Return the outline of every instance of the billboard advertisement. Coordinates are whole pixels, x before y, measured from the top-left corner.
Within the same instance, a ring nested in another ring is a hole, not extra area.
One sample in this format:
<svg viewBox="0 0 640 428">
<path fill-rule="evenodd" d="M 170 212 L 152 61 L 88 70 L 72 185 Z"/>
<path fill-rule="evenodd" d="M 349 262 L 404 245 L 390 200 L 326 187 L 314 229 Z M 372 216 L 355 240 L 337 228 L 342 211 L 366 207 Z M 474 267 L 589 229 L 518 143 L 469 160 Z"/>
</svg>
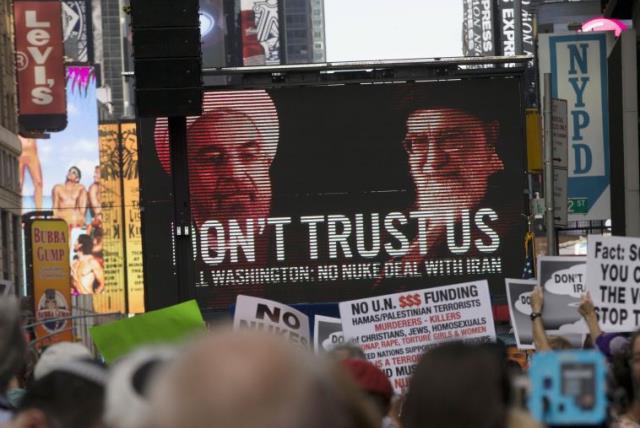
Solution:
<svg viewBox="0 0 640 428">
<path fill-rule="evenodd" d="M 62 0 L 62 7 L 63 36 L 64 48 L 64 54 L 67 62 L 76 63 L 83 63 L 87 64 L 93 62 L 92 53 L 92 37 L 90 5 L 87 0 Z"/>
<path fill-rule="evenodd" d="M 137 130 L 135 123 L 121 123 L 122 171 L 124 207 L 124 219 L 125 251 L 127 263 L 127 300 L 129 313 L 140 313 L 145 311 L 144 300 L 144 287 L 142 241 L 140 206 L 140 193 L 138 147 Z"/>
<path fill-rule="evenodd" d="M 124 291 L 125 283 L 124 232 L 122 224 L 123 212 L 119 139 L 119 124 L 99 124 L 100 184 L 101 215 L 103 236 L 102 242 L 104 265 L 105 298 L 94 296 L 94 308 L 100 312 L 109 312 L 114 311 L 125 312 L 126 306 Z"/>
<path fill-rule="evenodd" d="M 409 83 L 205 92 L 203 116 L 188 118 L 187 129 L 195 286 L 191 292 L 206 307 L 223 310 L 240 293 L 287 303 L 339 301 L 487 278 L 492 291 L 504 296 L 503 277 L 520 275 L 523 262 L 522 178 L 525 166 L 523 120 L 519 79 L 502 78 L 426 83 Z M 171 171 L 166 119 L 140 123 L 145 266 L 153 266 L 153 272 L 146 270 L 148 284 L 169 282 L 175 273 L 164 261 L 174 259 L 172 225 Z"/>
<path fill-rule="evenodd" d="M 99 125 L 101 180 L 101 195 L 105 276 L 105 293 L 94 297 L 94 304 L 98 312 L 120 312 L 139 313 L 144 312 L 144 297 L 141 230 L 140 220 L 138 166 L 136 126 L 132 123 L 104 123 Z"/>
<path fill-rule="evenodd" d="M 494 4 L 493 0 L 463 0 L 463 23 L 462 27 L 463 51 L 463 56 L 491 56 L 496 54 L 494 30 Z"/>
<path fill-rule="evenodd" d="M 98 144 L 96 82 L 92 67 L 69 67 L 67 71 L 67 91 L 69 122 L 64 132 L 52 133 L 48 139 L 22 138 L 22 153 L 19 159 L 20 184 L 24 211 L 52 211 L 54 216 L 65 221 L 68 226 L 70 255 L 69 260 L 71 276 L 67 283 L 75 294 L 98 294 L 103 292 L 105 287 L 102 242 L 103 231 L 101 214 L 99 153 Z"/>
<path fill-rule="evenodd" d="M 71 316 L 71 298 L 69 284 L 70 271 L 69 258 L 69 231 L 65 222 L 58 220 L 36 220 L 31 223 L 28 234 L 30 241 L 31 257 L 29 261 L 32 268 L 30 274 L 33 282 L 34 310 L 36 321 L 42 321 L 51 320 L 37 325 L 36 334 L 41 346 L 61 341 L 72 341 L 72 323 L 70 319 L 63 319 Z"/>
<path fill-rule="evenodd" d="M 552 73 L 552 97 L 567 100 L 569 121 L 568 204 L 569 221 L 590 220 L 605 220 L 611 218 L 610 185 L 609 114 L 607 58 L 608 38 L 614 35 L 605 33 L 577 33 L 560 35 L 552 34 L 544 34 L 539 36 L 539 59 L 540 81 L 543 81 L 544 73 Z"/>
<path fill-rule="evenodd" d="M 67 123 L 65 88 L 64 51 L 62 29 L 62 8 L 60 0 L 31 1 L 15 0 L 14 6 L 16 61 L 18 88 L 18 100 L 19 122 L 22 131 L 59 131 L 64 129 Z"/>
<path fill-rule="evenodd" d="M 241 30 L 243 66 L 274 65 L 280 65 L 280 42 L 278 8 L 278 0 L 241 0 L 240 24 Z"/>
</svg>

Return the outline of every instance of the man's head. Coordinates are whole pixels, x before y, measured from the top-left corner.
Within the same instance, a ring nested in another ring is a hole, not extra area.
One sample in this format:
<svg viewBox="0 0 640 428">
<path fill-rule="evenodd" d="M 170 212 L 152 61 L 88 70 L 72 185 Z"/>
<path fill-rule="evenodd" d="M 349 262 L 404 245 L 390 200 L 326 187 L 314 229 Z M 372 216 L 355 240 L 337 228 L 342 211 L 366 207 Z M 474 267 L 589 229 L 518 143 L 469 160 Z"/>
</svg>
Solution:
<svg viewBox="0 0 640 428">
<path fill-rule="evenodd" d="M 255 118 L 244 112 L 233 108 L 222 108 L 209 111 L 195 121 L 188 129 L 189 149 L 189 163 L 191 175 L 193 213 L 198 224 L 210 219 L 246 218 L 268 217 L 271 197 L 271 185 L 269 171 L 276 149 L 275 144 L 267 143 L 260 127 Z M 205 188 L 207 191 L 198 195 Z"/>
<path fill-rule="evenodd" d="M 93 176 L 95 184 L 96 183 L 100 183 L 100 177 L 101 179 L 100 172 L 100 167 L 98 166 L 96 166 L 94 170 L 94 176 Z"/>
<path fill-rule="evenodd" d="M 630 336 L 628 346 L 625 350 L 612 356 L 612 364 L 611 369 L 617 390 L 613 393 L 620 396 L 617 401 L 622 402 L 622 409 L 619 409 L 624 412 L 631 403 L 640 401 L 640 329 Z"/>
<path fill-rule="evenodd" d="M 417 210 L 432 211 L 439 208 L 448 211 L 475 208 L 486 195 L 489 177 L 505 167 L 495 151 L 495 146 L 499 129 L 497 122 L 486 122 L 476 116 L 459 109 L 447 108 L 415 109 L 407 119 L 404 146 L 409 158 L 410 172 L 416 186 Z"/>
<path fill-rule="evenodd" d="M 403 408 L 401 425 L 405 428 L 419 428 L 423 427 L 438 428 L 452 427 L 463 428 L 479 427 L 496 428 L 505 427 L 507 412 L 510 386 L 503 358 L 495 348 L 484 345 L 472 345 L 459 342 L 448 342 L 427 351 L 415 368 Z"/>
<path fill-rule="evenodd" d="M 104 404 L 104 386 L 107 379 L 107 371 L 102 365 L 90 360 L 77 360 L 57 365 L 54 370 L 34 382 L 27 391 L 22 401 L 14 419 L 8 428 L 98 428 L 102 426 L 101 421 Z"/>
<path fill-rule="evenodd" d="M 264 428 L 325 427 L 330 426 L 338 428 L 375 426 L 375 417 L 354 384 L 336 371 L 329 363 L 292 346 L 281 338 L 249 330 L 237 332 L 222 330 L 201 339 L 188 348 L 165 372 L 159 375 L 151 390 L 151 409 L 148 427 L 159 428 L 186 426 L 193 428 L 249 428 L 259 426 Z"/>
<path fill-rule="evenodd" d="M 627 355 L 631 372 L 632 383 L 634 392 L 634 396 L 636 400 L 640 400 L 640 331 L 636 331 L 631 337 Z"/>
<path fill-rule="evenodd" d="M 187 119 L 189 177 L 192 212 L 195 223 L 199 225 L 208 220 L 226 221 L 231 218 L 238 219 L 264 217 L 268 215 L 270 207 L 271 189 L 269 170 L 276 153 L 279 139 L 279 126 L 278 113 L 271 97 L 265 90 L 244 90 L 240 91 L 206 91 L 204 95 L 202 116 Z M 154 134 L 157 156 L 165 172 L 171 174 L 170 149 L 167 119 L 161 118 L 156 123 Z"/>
<path fill-rule="evenodd" d="M 71 182 L 77 183 L 80 182 L 81 176 L 81 172 L 79 168 L 75 166 L 71 166 L 68 171 L 66 179 L 66 181 Z"/>
<path fill-rule="evenodd" d="M 393 395 L 393 389 L 390 381 L 386 374 L 372 363 L 364 359 L 346 359 L 341 361 L 342 365 L 360 388 L 368 397 L 379 412 L 381 417 L 386 416 L 389 412 Z"/>
<path fill-rule="evenodd" d="M 350 359 L 354 359 L 367 360 L 364 351 L 356 344 L 352 342 L 343 342 L 333 347 L 328 353 L 329 356 L 339 361 Z"/>
<path fill-rule="evenodd" d="M 56 290 L 54 289 L 45 289 L 45 294 L 44 292 L 45 300 L 45 308 L 50 310 L 54 310 L 58 308 L 58 303 L 56 299 Z"/>
<path fill-rule="evenodd" d="M 77 242 L 74 248 L 75 252 L 80 252 L 85 255 L 91 254 L 93 250 L 93 239 L 89 235 L 85 234 L 80 234 L 77 239 Z"/>
</svg>

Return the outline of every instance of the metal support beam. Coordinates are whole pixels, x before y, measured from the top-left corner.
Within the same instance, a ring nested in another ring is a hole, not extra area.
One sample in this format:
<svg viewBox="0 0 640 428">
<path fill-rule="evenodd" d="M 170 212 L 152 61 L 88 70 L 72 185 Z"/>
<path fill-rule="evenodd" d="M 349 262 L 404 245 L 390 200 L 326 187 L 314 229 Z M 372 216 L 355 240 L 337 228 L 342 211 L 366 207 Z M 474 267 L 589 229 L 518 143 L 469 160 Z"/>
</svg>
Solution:
<svg viewBox="0 0 640 428">
<path fill-rule="evenodd" d="M 191 238 L 191 218 L 188 173 L 187 146 L 187 134 L 186 117 L 170 117 L 168 121 L 171 156 L 172 180 L 174 204 L 174 229 L 176 257 L 176 271 L 178 283 L 178 301 L 184 301 L 193 298 L 191 294 L 194 289 L 192 245 Z"/>
<path fill-rule="evenodd" d="M 544 73 L 544 97 L 543 101 L 544 111 L 544 176 L 545 218 L 547 245 L 547 255 L 557 255 L 557 246 L 554 222 L 554 191 L 553 168 L 552 118 L 552 102 L 551 73 Z"/>
</svg>

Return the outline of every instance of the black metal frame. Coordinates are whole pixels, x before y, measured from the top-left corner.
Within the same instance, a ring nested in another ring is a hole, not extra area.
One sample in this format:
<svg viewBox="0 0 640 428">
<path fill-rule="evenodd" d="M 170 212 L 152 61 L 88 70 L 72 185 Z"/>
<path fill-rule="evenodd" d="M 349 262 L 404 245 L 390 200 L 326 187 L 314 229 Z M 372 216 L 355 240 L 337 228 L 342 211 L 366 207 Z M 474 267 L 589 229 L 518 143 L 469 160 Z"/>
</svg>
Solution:
<svg viewBox="0 0 640 428">
<path fill-rule="evenodd" d="M 358 84 L 388 84 L 410 82 L 455 80 L 467 78 L 492 77 L 522 75 L 533 57 L 528 54 L 508 57 L 474 57 L 345 62 L 295 65 L 215 68 L 203 69 L 203 90 L 255 89 L 294 86 L 316 86 Z M 177 299 L 176 303 L 193 298 L 195 280 L 192 267 L 191 215 L 188 177 L 186 116 L 169 117 L 169 137 L 171 148 L 172 187 L 174 203 L 174 235 L 176 263 L 176 284 L 173 292 L 155 296 L 147 287 L 153 282 L 146 278 L 152 267 L 143 252 L 145 284 L 145 305 L 148 310 L 156 309 L 170 303 L 165 299 L 170 295 Z M 124 77 L 132 77 L 134 73 L 124 72 Z M 147 214 L 143 208 L 141 212 L 144 221 Z M 521 96 L 524 107 L 524 92 Z M 143 249 L 145 237 L 143 233 Z M 170 286 L 168 281 L 164 286 Z"/>
</svg>

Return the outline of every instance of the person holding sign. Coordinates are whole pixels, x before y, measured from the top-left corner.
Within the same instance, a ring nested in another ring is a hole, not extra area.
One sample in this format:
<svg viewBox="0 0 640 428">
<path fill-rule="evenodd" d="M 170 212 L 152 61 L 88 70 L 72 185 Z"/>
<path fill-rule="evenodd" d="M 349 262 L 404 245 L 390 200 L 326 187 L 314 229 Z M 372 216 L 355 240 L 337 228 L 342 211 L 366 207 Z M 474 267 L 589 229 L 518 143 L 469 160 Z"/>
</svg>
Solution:
<svg viewBox="0 0 640 428">
<path fill-rule="evenodd" d="M 543 351 L 569 349 L 573 348 L 568 340 L 560 336 L 548 337 L 545 331 L 542 316 L 542 310 L 544 303 L 544 294 L 543 290 L 540 286 L 536 286 L 531 294 L 531 316 L 534 342 L 537 351 Z M 598 321 L 594 305 L 589 291 L 581 296 L 580 304 L 578 308 L 578 311 L 585 321 L 589 329 L 589 333 L 594 343 L 602 334 Z"/>
</svg>

